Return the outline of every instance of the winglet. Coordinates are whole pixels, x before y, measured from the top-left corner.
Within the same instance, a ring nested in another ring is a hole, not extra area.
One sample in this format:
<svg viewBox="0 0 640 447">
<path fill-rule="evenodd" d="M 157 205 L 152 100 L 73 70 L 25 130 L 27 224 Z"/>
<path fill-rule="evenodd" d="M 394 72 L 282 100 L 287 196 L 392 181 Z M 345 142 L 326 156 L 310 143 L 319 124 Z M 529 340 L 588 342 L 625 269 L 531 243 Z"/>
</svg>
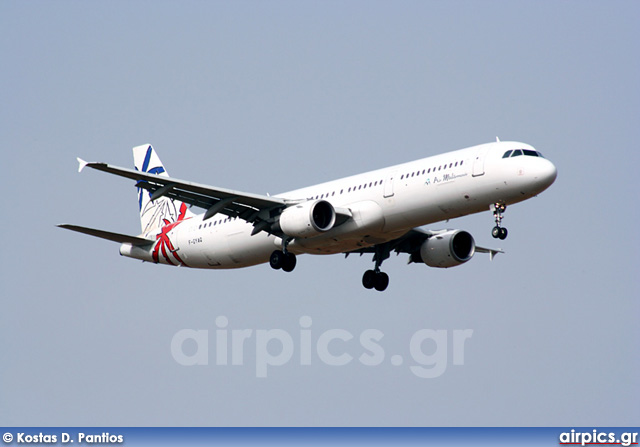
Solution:
<svg viewBox="0 0 640 447">
<path fill-rule="evenodd" d="M 82 159 L 78 157 L 77 158 L 78 163 L 79 161 L 79 166 L 78 171 L 79 173 L 82 172 L 82 171 L 87 164 L 89 164 L 89 163 Z"/>
</svg>

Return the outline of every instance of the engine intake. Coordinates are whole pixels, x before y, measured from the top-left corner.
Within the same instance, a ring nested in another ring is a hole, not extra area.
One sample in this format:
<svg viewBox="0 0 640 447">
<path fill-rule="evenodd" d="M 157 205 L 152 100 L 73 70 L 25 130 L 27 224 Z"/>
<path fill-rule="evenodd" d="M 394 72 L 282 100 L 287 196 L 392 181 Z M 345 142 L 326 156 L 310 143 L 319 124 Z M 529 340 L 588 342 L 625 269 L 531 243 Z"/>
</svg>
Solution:
<svg viewBox="0 0 640 447">
<path fill-rule="evenodd" d="M 336 215 L 335 210 L 329 202 L 324 200 L 317 200 L 315 201 L 310 201 L 288 207 L 280 214 L 279 224 L 280 228 L 287 236 L 301 238 L 309 238 L 332 229 L 336 220 Z"/>
<path fill-rule="evenodd" d="M 420 256 L 422 261 L 430 267 L 447 268 L 462 264 L 470 260 L 473 256 L 475 252 L 475 242 L 471 234 L 462 230 L 450 230 L 443 233 L 435 235 L 424 241 L 420 248 Z"/>
</svg>

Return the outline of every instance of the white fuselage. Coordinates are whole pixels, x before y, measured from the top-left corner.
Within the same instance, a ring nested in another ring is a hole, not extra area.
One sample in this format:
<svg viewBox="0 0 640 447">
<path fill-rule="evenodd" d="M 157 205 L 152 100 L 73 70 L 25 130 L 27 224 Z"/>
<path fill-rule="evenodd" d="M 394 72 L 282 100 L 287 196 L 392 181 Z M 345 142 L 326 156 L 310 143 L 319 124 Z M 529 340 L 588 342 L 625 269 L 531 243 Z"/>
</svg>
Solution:
<svg viewBox="0 0 640 447">
<path fill-rule="evenodd" d="M 491 204 L 498 202 L 509 205 L 531 198 L 548 188 L 556 178 L 556 168 L 551 162 L 540 156 L 522 156 L 503 158 L 505 151 L 519 149 L 535 151 L 529 144 L 515 142 L 495 142 L 463 149 L 288 192 L 275 196 L 292 200 L 323 199 L 331 203 L 335 208 L 348 209 L 353 217 L 346 222 L 322 234 L 305 239 L 295 239 L 287 246 L 292 253 L 331 254 L 346 252 L 386 242 L 398 238 L 415 227 L 488 210 Z M 268 262 L 271 253 L 282 246 L 282 240 L 263 231 L 251 236 L 254 226 L 240 219 L 232 219 L 220 214 L 206 220 L 200 215 L 181 221 L 166 232 L 166 236 L 186 266 L 200 268 L 237 268 Z M 122 243 L 121 254 L 154 263 L 152 251 Z M 160 256 L 159 262 L 169 264 L 173 263 Z M 145 237 L 157 238 L 156 234 L 144 234 Z"/>
</svg>

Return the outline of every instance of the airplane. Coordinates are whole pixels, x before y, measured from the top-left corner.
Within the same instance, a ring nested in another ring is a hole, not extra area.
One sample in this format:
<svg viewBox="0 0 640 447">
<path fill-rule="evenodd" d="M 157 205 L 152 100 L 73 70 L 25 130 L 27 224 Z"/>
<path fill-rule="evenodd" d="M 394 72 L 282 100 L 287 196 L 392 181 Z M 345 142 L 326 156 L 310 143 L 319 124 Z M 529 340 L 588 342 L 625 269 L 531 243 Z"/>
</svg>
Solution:
<svg viewBox="0 0 640 447">
<path fill-rule="evenodd" d="M 69 224 L 57 225 L 63 228 L 120 243 L 120 255 L 144 261 L 175 266 L 209 269 L 227 269 L 247 267 L 268 262 L 273 269 L 292 272 L 300 254 L 373 254 L 374 267 L 363 274 L 362 283 L 365 288 L 383 291 L 388 287 L 390 277 L 379 269 L 392 252 L 409 254 L 408 263 L 419 263 L 438 268 L 448 268 L 468 262 L 476 252 L 488 253 L 491 259 L 503 250 L 479 247 L 470 233 L 457 229 L 427 230 L 423 226 L 489 210 L 493 213 L 495 224 L 491 232 L 494 238 L 504 240 L 508 233 L 502 222 L 507 206 L 535 197 L 552 185 L 558 175 L 555 165 L 529 144 L 496 139 L 496 141 L 344 178 L 272 196 L 248 193 L 181 180 L 169 176 L 153 147 L 149 144 L 133 147 L 135 170 L 98 162 L 87 162 L 79 158 L 79 173 L 86 167 L 135 180 L 142 229 L 139 235 L 133 236 Z M 203 208 L 204 213 L 194 214 L 191 207 Z"/>
</svg>

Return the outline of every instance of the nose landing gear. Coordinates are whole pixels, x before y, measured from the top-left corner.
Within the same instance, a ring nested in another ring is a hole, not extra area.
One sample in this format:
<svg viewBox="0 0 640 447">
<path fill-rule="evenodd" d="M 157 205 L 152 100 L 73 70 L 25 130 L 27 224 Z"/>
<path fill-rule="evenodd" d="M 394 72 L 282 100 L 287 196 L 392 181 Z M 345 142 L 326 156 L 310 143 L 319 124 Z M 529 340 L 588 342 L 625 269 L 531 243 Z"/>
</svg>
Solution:
<svg viewBox="0 0 640 447">
<path fill-rule="evenodd" d="M 503 215 L 506 209 L 506 204 L 499 202 L 491 205 L 490 209 L 493 213 L 496 224 L 492 230 L 492 235 L 494 238 L 498 238 L 502 240 L 506 239 L 508 232 L 506 228 L 501 226 Z"/>
</svg>

